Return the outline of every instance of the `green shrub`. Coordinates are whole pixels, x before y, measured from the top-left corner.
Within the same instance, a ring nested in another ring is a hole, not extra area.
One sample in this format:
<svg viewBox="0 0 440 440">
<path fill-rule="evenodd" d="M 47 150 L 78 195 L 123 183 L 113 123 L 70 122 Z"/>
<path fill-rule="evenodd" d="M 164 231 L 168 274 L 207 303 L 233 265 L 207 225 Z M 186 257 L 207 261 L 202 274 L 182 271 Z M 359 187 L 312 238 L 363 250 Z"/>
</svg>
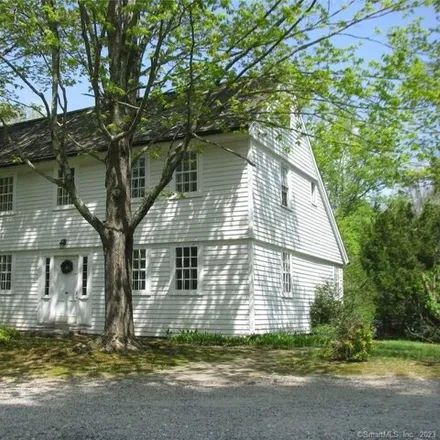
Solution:
<svg viewBox="0 0 440 440">
<path fill-rule="evenodd" d="M 330 282 L 327 282 L 323 285 L 316 288 L 314 301 L 311 303 L 310 310 L 310 317 L 312 328 L 314 328 L 319 325 L 326 324 L 332 324 L 338 316 L 341 310 L 342 304 L 340 297 L 340 291 L 334 283 Z"/>
<path fill-rule="evenodd" d="M 0 327 L 0 345 L 9 343 L 11 341 L 20 337 L 20 333 L 16 330 L 10 328 Z"/>
<path fill-rule="evenodd" d="M 337 330 L 335 324 L 321 324 L 313 328 L 313 334 L 318 345 L 325 346 L 329 345 L 336 337 Z"/>
<path fill-rule="evenodd" d="M 373 348 L 373 328 L 371 324 L 360 319 L 349 310 L 344 309 L 336 323 L 336 332 L 335 337 L 331 343 L 331 355 L 334 360 L 339 360 L 360 362 L 367 360 Z"/>
</svg>

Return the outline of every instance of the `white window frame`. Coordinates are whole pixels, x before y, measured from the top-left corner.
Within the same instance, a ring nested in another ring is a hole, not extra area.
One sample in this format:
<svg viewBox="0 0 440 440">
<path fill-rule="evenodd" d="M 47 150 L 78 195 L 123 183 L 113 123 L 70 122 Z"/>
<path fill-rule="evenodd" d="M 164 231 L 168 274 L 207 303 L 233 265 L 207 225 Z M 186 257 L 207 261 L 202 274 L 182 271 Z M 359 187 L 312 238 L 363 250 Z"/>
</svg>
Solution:
<svg viewBox="0 0 440 440">
<path fill-rule="evenodd" d="M 14 277 L 15 271 L 15 255 L 10 252 L 4 252 L 0 253 L 0 259 L 2 261 L 2 257 L 9 256 L 11 257 L 11 275 L 10 288 L 8 289 L 1 289 L 1 282 L 0 285 L 0 296 L 3 295 L 9 295 L 13 293 L 14 289 L 15 275 Z M 2 273 L 0 269 L 0 278 Z M 0 265 L 3 263 L 0 260 Z"/>
<path fill-rule="evenodd" d="M 132 168 L 131 187 L 131 199 L 134 201 L 141 201 L 144 197 L 147 190 L 149 186 L 150 166 L 149 156 L 145 155 L 141 155 Z M 144 196 L 142 197 L 133 197 L 133 170 L 139 163 L 142 159 L 145 161 L 145 171 L 144 180 L 145 184 L 144 189 Z"/>
<path fill-rule="evenodd" d="M 292 272 L 292 257 L 290 253 L 282 250 L 281 255 L 281 282 L 282 286 L 281 288 L 282 292 L 282 296 L 285 297 L 291 298 L 293 295 Z M 288 267 L 286 272 L 286 262 L 285 258 L 287 255 L 287 261 Z M 289 286 L 289 290 L 285 289 L 287 284 Z"/>
<path fill-rule="evenodd" d="M 177 179 L 176 177 L 178 173 L 177 168 L 176 169 L 173 175 L 173 187 L 176 194 L 183 194 L 186 196 L 197 195 L 201 193 L 202 187 L 201 185 L 202 163 L 201 159 L 202 155 L 194 151 L 189 150 L 187 153 L 195 154 L 196 158 L 196 170 L 195 170 L 197 177 L 197 191 L 193 191 L 185 192 L 178 191 L 177 184 Z"/>
<path fill-rule="evenodd" d="M 79 266 L 78 270 L 80 279 L 79 280 L 78 299 L 81 300 L 85 300 L 89 298 L 91 294 L 92 290 L 92 279 L 93 259 L 93 255 L 87 253 L 80 256 L 79 261 Z M 83 295 L 83 278 L 84 260 L 85 256 L 87 259 L 87 268 L 86 291 L 86 295 Z"/>
<path fill-rule="evenodd" d="M 58 185 L 53 185 L 55 186 L 54 197 L 54 210 L 59 210 L 70 209 L 74 208 L 74 204 L 73 203 L 62 205 L 58 205 L 58 191 L 59 187 L 61 189 Z M 75 165 L 70 165 L 69 167 L 74 170 L 74 181 L 77 191 L 79 191 L 79 187 L 78 183 L 79 181 L 78 177 L 79 171 L 79 167 L 76 163 Z M 59 179 L 59 167 L 55 167 L 53 174 L 54 178 Z M 64 189 L 61 190 L 65 191 Z"/>
<path fill-rule="evenodd" d="M 132 267 L 132 290 L 133 294 L 143 294 L 149 292 L 150 287 L 150 259 L 149 250 L 144 247 L 141 246 L 133 248 Z M 135 262 L 134 254 L 136 251 L 145 252 L 145 267 L 143 271 L 145 272 L 145 287 L 142 289 L 134 289 L 134 271 L 140 271 L 139 268 L 137 269 L 134 268 L 134 260 Z"/>
<path fill-rule="evenodd" d="M 313 206 L 317 206 L 317 184 L 315 181 L 311 181 L 310 187 L 311 193 L 310 195 L 311 199 L 311 203 Z"/>
<path fill-rule="evenodd" d="M 170 266 L 171 270 L 170 285 L 170 293 L 174 295 L 181 296 L 202 296 L 203 292 L 204 269 L 203 254 L 203 245 L 196 243 L 178 243 L 173 245 L 170 252 L 171 258 L 171 262 Z M 176 283 L 176 269 L 177 271 L 176 262 L 176 248 L 184 248 L 186 247 L 197 247 L 197 289 L 188 289 L 190 290 L 182 289 L 177 290 Z"/>
<path fill-rule="evenodd" d="M 0 175 L 0 178 L 12 178 L 12 207 L 10 210 L 0 211 L 0 216 L 13 214 L 15 212 L 16 196 L 16 183 L 17 177 L 16 179 L 16 174 L 9 174 L 7 175 Z"/>
<path fill-rule="evenodd" d="M 289 183 L 290 175 L 290 171 L 289 169 L 286 165 L 282 164 L 280 166 L 280 202 L 281 206 L 285 208 L 291 208 L 290 193 L 290 181 Z M 283 203 L 283 198 L 284 192 L 286 195 L 286 204 Z"/>
</svg>

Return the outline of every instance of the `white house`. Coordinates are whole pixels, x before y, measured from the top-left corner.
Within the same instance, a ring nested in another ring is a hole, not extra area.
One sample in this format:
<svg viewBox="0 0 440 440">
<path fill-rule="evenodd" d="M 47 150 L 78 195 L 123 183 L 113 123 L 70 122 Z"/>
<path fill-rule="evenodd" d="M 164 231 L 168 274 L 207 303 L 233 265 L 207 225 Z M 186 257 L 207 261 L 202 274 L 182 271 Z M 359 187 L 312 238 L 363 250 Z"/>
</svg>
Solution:
<svg viewBox="0 0 440 440">
<path fill-rule="evenodd" d="M 134 317 L 137 333 L 144 335 L 163 335 L 185 329 L 234 334 L 264 333 L 281 329 L 309 330 L 309 307 L 316 287 L 329 279 L 342 284 L 342 269 L 347 257 L 308 139 L 296 136 L 293 131 L 252 125 L 247 133 L 209 134 L 212 138 L 252 160 L 255 166 L 215 146 L 205 146 L 203 152 L 192 152 L 190 158 L 176 171 L 170 190 L 185 193 L 184 197 L 164 197 L 159 199 L 136 231 L 133 261 Z M 71 205 L 67 194 L 24 165 L 13 165 L 13 152 L 4 142 L 0 147 L 0 325 L 28 330 L 61 324 L 92 333 L 102 332 L 104 325 L 104 271 L 103 256 L 98 235 Z M 92 211 L 102 218 L 105 211 L 104 165 L 87 155 L 77 155 L 72 151 L 71 163 L 80 194 Z M 48 138 L 39 120 L 20 123 L 11 127 L 12 136 L 45 172 L 58 173 Z M 144 156 L 133 170 L 133 206 L 140 202 L 138 196 L 159 178 L 163 161 L 159 158 Z"/>
</svg>

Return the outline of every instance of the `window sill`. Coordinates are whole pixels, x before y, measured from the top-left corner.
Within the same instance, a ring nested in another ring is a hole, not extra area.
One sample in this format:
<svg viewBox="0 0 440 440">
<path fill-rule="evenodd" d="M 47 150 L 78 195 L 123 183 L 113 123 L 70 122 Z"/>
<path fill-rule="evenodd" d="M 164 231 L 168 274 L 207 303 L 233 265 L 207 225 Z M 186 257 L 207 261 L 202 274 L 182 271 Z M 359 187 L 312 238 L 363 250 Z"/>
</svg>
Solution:
<svg viewBox="0 0 440 440">
<path fill-rule="evenodd" d="M 178 292 L 174 291 L 170 293 L 169 296 L 174 297 L 202 297 L 203 295 L 204 294 L 199 292 L 193 291 L 184 291 Z"/>
<path fill-rule="evenodd" d="M 53 211 L 63 211 L 76 209 L 74 205 L 63 205 L 61 206 L 56 206 L 54 209 L 53 207 Z"/>
<path fill-rule="evenodd" d="M 136 297 L 148 298 L 152 296 L 152 294 L 146 293 L 143 291 L 134 291 L 133 289 L 132 294 L 133 295 L 131 296 Z"/>
<path fill-rule="evenodd" d="M 289 294 L 282 294 L 282 299 L 291 300 L 293 299 L 293 295 Z"/>
<path fill-rule="evenodd" d="M 194 198 L 199 198 L 203 197 L 204 194 L 201 192 L 192 192 L 188 193 L 177 193 L 170 197 L 165 200 L 182 200 Z"/>
<path fill-rule="evenodd" d="M 282 209 L 283 209 L 289 212 L 293 212 L 293 209 L 292 208 L 288 206 L 280 205 Z"/>
<path fill-rule="evenodd" d="M 0 213 L 0 217 L 3 216 L 13 216 L 17 214 L 16 211 L 1 211 Z"/>
<path fill-rule="evenodd" d="M 13 294 L 13 292 L 11 291 L 0 291 L 0 297 L 5 296 L 12 296 Z"/>
</svg>

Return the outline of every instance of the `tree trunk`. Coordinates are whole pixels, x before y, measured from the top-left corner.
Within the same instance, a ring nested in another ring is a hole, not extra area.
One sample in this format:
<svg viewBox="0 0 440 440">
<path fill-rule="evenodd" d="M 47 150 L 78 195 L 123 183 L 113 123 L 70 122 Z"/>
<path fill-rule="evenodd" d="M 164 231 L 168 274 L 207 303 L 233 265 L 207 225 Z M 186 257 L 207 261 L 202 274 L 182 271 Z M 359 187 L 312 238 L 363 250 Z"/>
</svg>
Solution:
<svg viewBox="0 0 440 440">
<path fill-rule="evenodd" d="M 123 231 L 107 231 L 105 243 L 103 245 L 105 264 L 105 326 L 103 338 L 103 348 L 107 351 L 113 351 L 123 349 L 135 349 L 139 347 L 135 337 L 134 330 L 132 299 L 132 288 L 131 284 L 132 274 L 132 261 L 133 239 L 132 235 Z"/>
<path fill-rule="evenodd" d="M 131 215 L 131 154 L 130 143 L 128 139 L 122 139 L 110 145 L 107 157 L 106 182 L 107 197 L 106 204 L 106 219 L 101 237 L 103 247 L 105 263 L 105 326 L 103 338 L 103 350 L 112 351 L 123 349 L 133 349 L 140 347 L 135 338 L 133 317 L 132 294 L 132 268 L 133 232 L 130 227 Z"/>
</svg>

